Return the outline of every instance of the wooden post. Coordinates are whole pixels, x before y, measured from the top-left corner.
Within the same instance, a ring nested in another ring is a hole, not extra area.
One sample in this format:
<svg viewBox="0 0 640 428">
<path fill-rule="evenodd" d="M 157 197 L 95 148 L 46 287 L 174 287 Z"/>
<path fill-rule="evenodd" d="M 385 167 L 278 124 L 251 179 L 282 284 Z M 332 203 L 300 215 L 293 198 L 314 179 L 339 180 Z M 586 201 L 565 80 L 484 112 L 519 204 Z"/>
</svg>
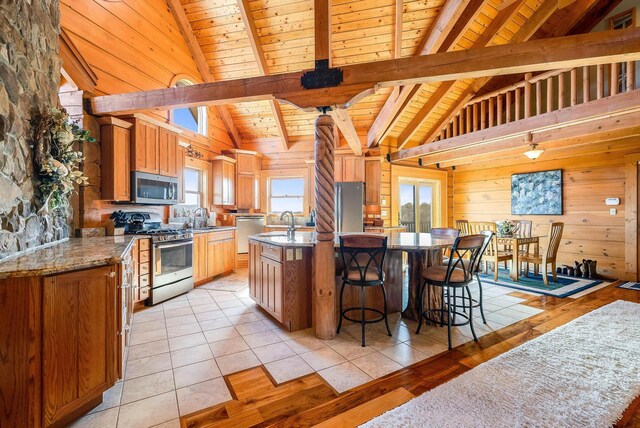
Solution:
<svg viewBox="0 0 640 428">
<path fill-rule="evenodd" d="M 326 340 L 335 338 L 336 331 L 335 278 L 334 232 L 335 228 L 334 211 L 334 121 L 329 115 L 323 114 L 315 120 L 315 198 L 317 242 L 314 248 L 314 261 L 313 310 L 315 334 L 320 339 Z"/>
<path fill-rule="evenodd" d="M 584 66 L 583 69 L 583 103 L 589 102 L 590 100 L 590 73 L 589 66 Z"/>
<path fill-rule="evenodd" d="M 531 84 L 529 81 L 533 75 L 530 73 L 525 74 L 524 97 L 524 118 L 527 118 L 531 116 Z"/>
<path fill-rule="evenodd" d="M 575 106 L 577 103 L 577 69 L 573 68 L 570 73 L 570 99 L 571 97 L 570 104 L 571 106 Z"/>
</svg>

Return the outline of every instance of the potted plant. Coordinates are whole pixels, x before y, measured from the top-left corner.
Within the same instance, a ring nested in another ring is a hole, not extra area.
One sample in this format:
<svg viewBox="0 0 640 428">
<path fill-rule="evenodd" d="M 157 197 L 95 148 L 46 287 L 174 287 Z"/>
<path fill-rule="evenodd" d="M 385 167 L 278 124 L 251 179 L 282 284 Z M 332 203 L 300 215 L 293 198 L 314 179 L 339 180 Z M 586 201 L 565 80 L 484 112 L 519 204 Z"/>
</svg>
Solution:
<svg viewBox="0 0 640 428">
<path fill-rule="evenodd" d="M 516 230 L 516 226 L 512 222 L 508 220 L 503 220 L 505 221 L 500 221 L 496 223 L 497 231 L 497 235 L 500 237 L 512 237 L 514 234 Z"/>
</svg>

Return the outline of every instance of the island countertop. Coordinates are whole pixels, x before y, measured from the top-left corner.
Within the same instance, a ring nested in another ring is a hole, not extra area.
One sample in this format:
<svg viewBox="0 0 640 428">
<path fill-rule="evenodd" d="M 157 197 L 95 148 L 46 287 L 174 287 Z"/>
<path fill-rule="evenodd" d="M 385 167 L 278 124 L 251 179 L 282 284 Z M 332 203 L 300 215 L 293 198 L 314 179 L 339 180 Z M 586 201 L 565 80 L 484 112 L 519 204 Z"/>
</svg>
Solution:
<svg viewBox="0 0 640 428">
<path fill-rule="evenodd" d="M 443 248 L 449 247 L 453 244 L 453 240 L 449 238 L 436 238 L 428 233 L 391 233 L 382 235 L 388 235 L 387 248 L 391 250 L 416 251 Z M 296 232 L 293 240 L 289 239 L 286 235 L 281 232 L 271 232 L 248 236 L 248 239 L 277 246 L 290 248 L 295 247 L 313 247 L 317 242 L 315 232 Z M 356 235 L 365 233 L 335 233 L 335 238 L 334 243 L 335 247 L 339 247 L 339 236 L 344 235 Z"/>
<path fill-rule="evenodd" d="M 113 236 L 86 238 L 74 238 L 20 254 L 0 260 L 0 279 L 29 276 L 42 276 L 77 270 L 110 265 L 119 263 L 123 261 L 123 257 L 136 237 L 132 235 L 124 235 L 120 236 Z"/>
</svg>

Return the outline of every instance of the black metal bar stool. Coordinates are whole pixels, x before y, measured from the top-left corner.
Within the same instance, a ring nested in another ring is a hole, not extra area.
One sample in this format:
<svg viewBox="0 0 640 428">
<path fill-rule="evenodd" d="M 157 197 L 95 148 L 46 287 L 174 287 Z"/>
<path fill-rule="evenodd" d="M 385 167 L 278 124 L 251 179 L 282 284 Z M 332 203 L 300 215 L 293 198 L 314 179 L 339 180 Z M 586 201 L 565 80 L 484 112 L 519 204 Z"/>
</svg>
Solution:
<svg viewBox="0 0 640 428">
<path fill-rule="evenodd" d="M 420 317 L 416 334 L 420 332 L 424 318 L 429 321 L 443 325 L 443 318 L 446 314 L 448 333 L 448 345 L 451 350 L 451 326 L 461 326 L 469 324 L 474 340 L 477 340 L 472 320 L 473 299 L 468 285 L 472 281 L 478 266 L 480 253 L 485 242 L 485 235 L 468 235 L 456 238 L 451 249 L 451 255 L 446 265 L 428 267 L 423 272 L 424 282 L 421 291 L 419 306 Z M 442 303 L 440 308 L 431 308 L 430 285 L 441 288 Z M 466 291 L 467 296 L 457 299 L 455 291 L 460 288 L 463 296 Z M 431 314 L 440 312 L 440 321 L 436 320 Z M 427 295 L 427 309 L 424 310 L 425 291 Z M 461 317 L 462 321 L 456 322 L 455 317 Z"/>
<path fill-rule="evenodd" d="M 378 322 L 384 320 L 388 334 L 392 336 L 387 319 L 387 299 L 384 280 L 383 264 L 387 248 L 387 237 L 376 235 L 348 235 L 340 237 L 340 249 L 344 268 L 340 293 L 340 318 L 336 333 L 340 332 L 343 318 L 353 322 L 361 323 L 362 329 L 361 338 L 363 348 L 365 345 L 365 325 Z M 383 311 L 365 306 L 365 291 L 367 287 L 382 287 L 384 309 Z M 361 307 L 351 307 L 343 309 L 343 298 L 344 290 L 346 285 L 361 287 Z M 355 310 L 361 311 L 361 320 L 348 317 L 347 313 Z M 370 320 L 364 319 L 367 311 L 377 313 L 381 317 Z"/>
</svg>

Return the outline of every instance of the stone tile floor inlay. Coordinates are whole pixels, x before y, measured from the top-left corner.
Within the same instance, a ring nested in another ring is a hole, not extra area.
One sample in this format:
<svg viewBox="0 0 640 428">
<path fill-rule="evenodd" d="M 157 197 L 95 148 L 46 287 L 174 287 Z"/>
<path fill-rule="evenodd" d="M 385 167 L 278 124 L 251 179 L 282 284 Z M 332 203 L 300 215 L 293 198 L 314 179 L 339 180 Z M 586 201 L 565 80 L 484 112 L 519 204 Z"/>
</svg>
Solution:
<svg viewBox="0 0 640 428">
<path fill-rule="evenodd" d="M 327 383 L 340 393 L 447 350 L 447 330 L 440 327 L 424 327 L 419 335 L 415 335 L 416 323 L 401 318 L 399 314 L 389 314 L 389 322 L 393 336 L 388 336 L 383 323 L 367 325 L 365 349 L 360 346 L 360 325 L 346 323 L 336 339 L 327 341 L 316 339 L 311 330 L 289 332 L 281 328 L 249 298 L 247 269 L 238 269 L 236 273 L 217 279 L 186 294 L 134 314 L 132 337 L 124 379 L 104 394 L 104 403 L 71 426 L 78 427 L 180 427 L 178 417 L 232 399 L 223 377 L 231 373 L 262 365 L 277 383 L 283 383 L 317 371 Z M 479 337 L 543 311 L 523 304 L 524 299 L 508 295 L 514 290 L 484 284 L 484 304 L 487 324 L 483 324 L 478 310 L 474 310 L 474 328 Z M 469 327 L 454 328 L 452 338 L 456 346 L 473 339 Z"/>
</svg>

